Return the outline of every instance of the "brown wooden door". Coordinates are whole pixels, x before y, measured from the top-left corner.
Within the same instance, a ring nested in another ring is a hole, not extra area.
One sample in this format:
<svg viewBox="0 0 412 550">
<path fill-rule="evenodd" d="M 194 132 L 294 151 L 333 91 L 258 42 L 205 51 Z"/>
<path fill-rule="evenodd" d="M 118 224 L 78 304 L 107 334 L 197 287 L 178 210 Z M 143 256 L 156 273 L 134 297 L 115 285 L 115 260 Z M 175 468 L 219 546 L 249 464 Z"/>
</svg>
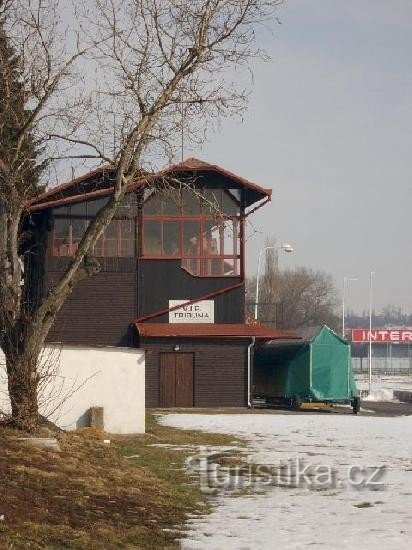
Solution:
<svg viewBox="0 0 412 550">
<path fill-rule="evenodd" d="M 176 397 L 176 407 L 193 407 L 193 354 L 176 354 L 176 376 L 175 380 L 176 384 L 175 399 Z"/>
<path fill-rule="evenodd" d="M 193 354 L 163 353 L 160 356 L 160 407 L 193 407 L 194 403 L 193 398 L 193 393 L 194 375 L 193 377 L 194 365 Z"/>
<path fill-rule="evenodd" d="M 165 353 L 161 353 L 160 358 L 160 407 L 168 408 L 171 407 L 175 407 L 175 366 L 176 362 L 173 354 Z"/>
</svg>

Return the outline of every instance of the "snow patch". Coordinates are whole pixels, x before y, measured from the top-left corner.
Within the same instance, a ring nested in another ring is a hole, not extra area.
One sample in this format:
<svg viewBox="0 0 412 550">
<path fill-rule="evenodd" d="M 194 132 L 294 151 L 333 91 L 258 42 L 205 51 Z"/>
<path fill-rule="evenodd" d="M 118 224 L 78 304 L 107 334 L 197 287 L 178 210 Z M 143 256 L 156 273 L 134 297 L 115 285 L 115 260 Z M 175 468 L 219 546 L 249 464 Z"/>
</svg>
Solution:
<svg viewBox="0 0 412 550">
<path fill-rule="evenodd" d="M 361 417 L 353 415 L 291 415 L 253 414 L 231 415 L 172 414 L 161 417 L 161 423 L 179 428 L 229 434 L 242 437 L 250 442 L 247 448 L 248 460 L 258 464 L 276 464 L 283 459 L 298 457 L 319 465 L 329 465 L 338 471 L 341 479 L 351 466 L 364 467 L 386 466 L 383 486 L 378 490 L 358 488 L 345 484 L 326 490 L 314 490 L 307 487 L 270 487 L 262 494 L 232 497 L 223 493 L 215 499 L 216 506 L 211 515 L 189 519 L 187 536 L 181 541 L 183 549 L 231 550 L 286 547 L 290 550 L 302 550 L 315 545 L 324 549 L 345 550 L 352 547 L 361 547 L 365 550 L 380 548 L 387 550 L 409 550 L 412 536 L 412 417 Z"/>
<path fill-rule="evenodd" d="M 381 388 L 377 389 L 371 391 L 367 396 L 362 398 L 362 401 L 373 402 L 400 402 L 394 398 L 394 389 Z"/>
</svg>

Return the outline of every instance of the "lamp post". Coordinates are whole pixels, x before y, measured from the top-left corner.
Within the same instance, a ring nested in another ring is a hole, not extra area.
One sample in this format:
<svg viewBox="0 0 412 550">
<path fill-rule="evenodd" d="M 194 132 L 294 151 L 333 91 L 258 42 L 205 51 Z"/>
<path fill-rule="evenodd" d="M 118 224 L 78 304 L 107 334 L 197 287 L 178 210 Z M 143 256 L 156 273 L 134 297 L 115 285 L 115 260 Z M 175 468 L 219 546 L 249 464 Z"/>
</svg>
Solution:
<svg viewBox="0 0 412 550">
<path fill-rule="evenodd" d="M 372 383 L 372 340 L 371 336 L 372 324 L 372 314 L 373 292 L 373 277 L 375 274 L 375 272 L 371 270 L 370 275 L 369 300 L 369 335 L 368 339 L 369 343 L 369 362 L 368 366 L 369 376 L 369 394 L 371 393 Z"/>
<path fill-rule="evenodd" d="M 347 283 L 351 281 L 356 281 L 359 279 L 355 278 L 345 277 L 343 279 L 343 283 L 342 304 L 342 338 L 345 339 L 345 299 Z"/>
<path fill-rule="evenodd" d="M 269 250 L 277 250 L 279 249 L 285 251 L 283 252 L 291 253 L 294 251 L 293 247 L 289 244 L 286 243 L 279 246 L 268 246 L 261 249 L 259 253 L 256 283 L 255 301 L 254 316 L 255 320 L 258 320 L 258 314 L 259 292 L 259 284 L 261 265 L 262 256 Z"/>
</svg>

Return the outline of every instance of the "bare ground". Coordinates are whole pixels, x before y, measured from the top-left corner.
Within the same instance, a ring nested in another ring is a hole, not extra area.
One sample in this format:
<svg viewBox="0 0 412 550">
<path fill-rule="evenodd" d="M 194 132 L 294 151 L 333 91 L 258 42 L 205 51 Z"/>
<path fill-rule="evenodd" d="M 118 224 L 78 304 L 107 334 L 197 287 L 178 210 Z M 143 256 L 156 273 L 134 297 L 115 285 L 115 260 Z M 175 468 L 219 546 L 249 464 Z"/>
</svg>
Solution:
<svg viewBox="0 0 412 550">
<path fill-rule="evenodd" d="M 170 449 L 151 445 L 156 444 L 174 444 L 217 445 L 233 443 L 233 437 L 203 434 L 159 426 L 149 414 L 147 434 L 143 436 L 111 437 L 89 429 L 80 432 L 57 435 L 62 451 L 58 453 L 26 446 L 16 440 L 23 434 L 7 429 L 0 429 L 0 549 L 41 548 L 99 549 L 124 548 L 177 548 L 176 537 L 182 536 L 182 530 L 188 514 L 207 511 L 208 504 L 197 483 L 191 483 L 184 467 L 184 461 L 190 451 Z M 112 439 L 109 445 L 102 441 L 106 438 Z"/>
</svg>

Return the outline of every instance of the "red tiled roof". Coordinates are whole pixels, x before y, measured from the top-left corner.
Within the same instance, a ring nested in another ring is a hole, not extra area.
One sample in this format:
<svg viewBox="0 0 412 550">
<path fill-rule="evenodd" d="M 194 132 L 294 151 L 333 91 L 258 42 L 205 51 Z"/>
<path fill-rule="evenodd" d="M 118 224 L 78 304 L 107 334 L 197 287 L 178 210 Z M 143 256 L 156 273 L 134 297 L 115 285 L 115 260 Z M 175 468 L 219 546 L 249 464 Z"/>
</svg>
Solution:
<svg viewBox="0 0 412 550">
<path fill-rule="evenodd" d="M 257 339 L 266 340 L 287 339 L 298 340 L 300 337 L 291 331 L 277 330 L 271 328 L 264 325 L 228 324 L 182 323 L 170 324 L 166 323 L 134 323 L 141 337 L 161 337 L 198 338 L 245 339 L 254 337 Z"/>
</svg>

